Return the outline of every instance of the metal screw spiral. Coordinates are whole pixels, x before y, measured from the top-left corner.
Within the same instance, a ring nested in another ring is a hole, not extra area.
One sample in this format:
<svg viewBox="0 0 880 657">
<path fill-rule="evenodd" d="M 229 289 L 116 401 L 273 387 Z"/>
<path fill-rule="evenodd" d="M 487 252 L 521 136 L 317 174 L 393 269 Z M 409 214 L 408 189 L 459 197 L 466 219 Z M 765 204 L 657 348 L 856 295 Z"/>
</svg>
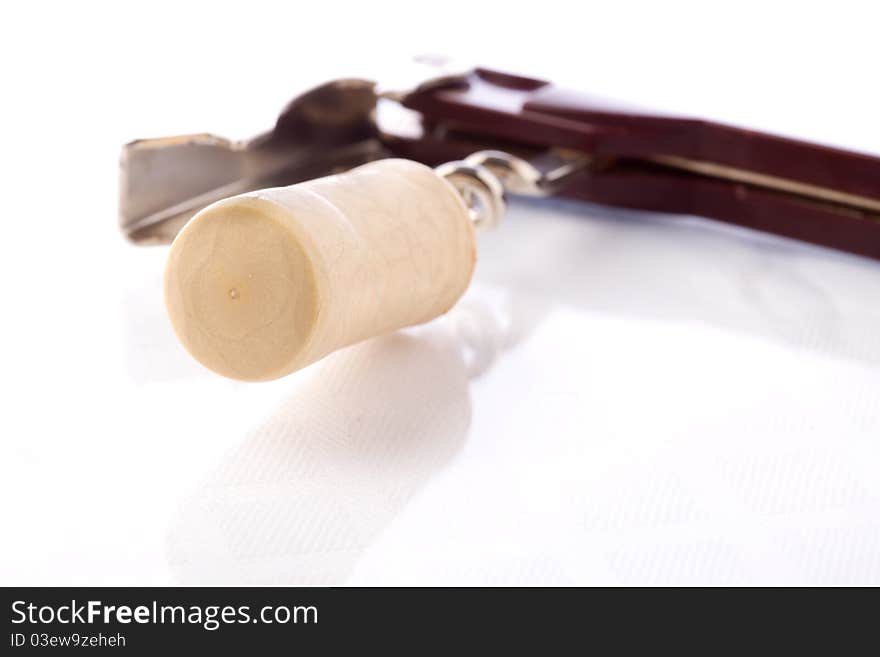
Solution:
<svg viewBox="0 0 880 657">
<path fill-rule="evenodd" d="M 476 229 L 480 232 L 496 228 L 506 208 L 505 192 L 533 196 L 546 194 L 542 186 L 545 176 L 531 163 L 503 151 L 486 150 L 477 152 L 460 161 L 449 162 L 439 166 L 435 170 L 437 174 L 449 181 L 460 194 L 466 205 Z"/>
</svg>

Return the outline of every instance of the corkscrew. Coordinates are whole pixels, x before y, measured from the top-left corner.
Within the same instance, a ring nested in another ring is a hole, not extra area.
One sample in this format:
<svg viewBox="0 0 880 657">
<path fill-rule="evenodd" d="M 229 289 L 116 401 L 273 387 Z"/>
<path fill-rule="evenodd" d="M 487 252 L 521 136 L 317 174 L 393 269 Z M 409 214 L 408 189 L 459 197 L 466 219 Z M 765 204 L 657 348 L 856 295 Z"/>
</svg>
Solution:
<svg viewBox="0 0 880 657">
<path fill-rule="evenodd" d="M 296 370 L 347 344 L 438 316 L 456 302 L 471 280 L 476 250 L 475 232 L 494 228 L 503 214 L 506 195 L 556 196 L 663 213 L 693 214 L 880 259 L 880 158 L 702 120 L 637 109 L 561 89 L 543 80 L 428 61 L 426 76 L 398 87 L 360 79 L 335 80 L 298 97 L 283 111 L 272 130 L 249 141 L 235 142 L 205 134 L 131 142 L 122 151 L 119 219 L 124 233 L 136 243 L 173 243 L 166 272 L 166 300 L 173 325 L 184 344 L 202 363 L 225 375 L 250 380 L 274 378 Z"/>
</svg>

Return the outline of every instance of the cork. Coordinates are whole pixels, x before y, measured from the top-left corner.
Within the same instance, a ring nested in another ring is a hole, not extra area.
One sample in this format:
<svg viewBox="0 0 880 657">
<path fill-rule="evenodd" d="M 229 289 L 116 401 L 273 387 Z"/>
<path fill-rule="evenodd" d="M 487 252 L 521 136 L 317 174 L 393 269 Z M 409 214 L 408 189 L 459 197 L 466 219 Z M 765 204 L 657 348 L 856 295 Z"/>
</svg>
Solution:
<svg viewBox="0 0 880 657">
<path fill-rule="evenodd" d="M 430 168 L 408 160 L 390 159 L 370 163 L 346 173 L 282 188 L 267 189 L 222 200 L 200 211 L 182 230 L 171 246 L 165 273 L 165 298 L 169 318 L 182 344 L 204 366 L 224 376 L 249 382 L 275 379 L 305 367 L 337 349 L 437 317 L 449 310 L 467 289 L 475 266 L 476 244 L 471 220 L 459 194 Z"/>
</svg>

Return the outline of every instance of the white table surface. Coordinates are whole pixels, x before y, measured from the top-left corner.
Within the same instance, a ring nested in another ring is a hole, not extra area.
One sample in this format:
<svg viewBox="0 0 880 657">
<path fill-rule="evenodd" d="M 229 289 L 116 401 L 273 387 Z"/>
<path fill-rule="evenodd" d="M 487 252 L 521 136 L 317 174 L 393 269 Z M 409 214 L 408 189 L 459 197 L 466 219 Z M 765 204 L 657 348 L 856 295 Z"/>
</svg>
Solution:
<svg viewBox="0 0 880 657">
<path fill-rule="evenodd" d="M 193 9 L 151 4 L 137 11 L 108 3 L 98 12 L 104 21 L 69 30 L 83 16 L 64 5 L 17 11 L 5 46 L 19 55 L 5 106 L 3 299 L 3 408 L 0 418 L 0 491 L 3 531 L 0 584 L 326 583 L 374 584 L 880 584 L 880 263 L 687 217 L 649 215 L 564 202 L 515 201 L 501 229 L 483 239 L 474 286 L 450 314 L 428 325 L 357 345 L 286 379 L 266 384 L 242 384 L 218 378 L 192 361 L 175 340 L 163 312 L 160 283 L 166 250 L 128 245 L 115 229 L 116 159 L 120 144 L 132 138 L 206 130 L 241 137 L 267 126 L 288 96 L 361 60 L 456 48 L 482 62 L 545 75 L 598 92 L 880 152 L 879 93 L 865 83 L 874 75 L 868 16 L 848 11 L 767 14 L 747 4 L 720 25 L 700 8 L 584 8 L 593 29 L 523 13 L 475 46 L 493 10 L 472 8 L 475 20 L 463 28 L 448 11 L 430 26 L 379 26 L 392 7 L 326 8 L 277 17 L 269 7 Z M 290 42 L 290 25 L 310 27 L 300 41 Z M 529 53 L 522 46 L 526 27 L 533 29 Z M 691 23 L 668 19 L 676 9 Z"/>
</svg>

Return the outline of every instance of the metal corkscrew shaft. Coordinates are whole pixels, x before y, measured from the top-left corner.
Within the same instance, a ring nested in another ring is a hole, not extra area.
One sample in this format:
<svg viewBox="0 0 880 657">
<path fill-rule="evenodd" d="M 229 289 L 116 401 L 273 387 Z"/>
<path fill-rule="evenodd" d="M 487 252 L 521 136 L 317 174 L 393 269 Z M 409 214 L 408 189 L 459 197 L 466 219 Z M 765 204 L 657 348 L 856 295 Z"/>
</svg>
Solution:
<svg viewBox="0 0 880 657">
<path fill-rule="evenodd" d="M 474 153 L 462 160 L 445 163 L 435 168 L 437 174 L 449 181 L 462 197 L 477 231 L 482 232 L 497 227 L 506 208 L 505 193 L 527 196 L 549 196 L 567 176 L 581 167 L 583 162 L 569 156 L 562 157 L 552 152 L 545 157 L 545 167 L 540 168 L 533 163 L 503 151 L 493 150 L 483 150 Z"/>
</svg>

